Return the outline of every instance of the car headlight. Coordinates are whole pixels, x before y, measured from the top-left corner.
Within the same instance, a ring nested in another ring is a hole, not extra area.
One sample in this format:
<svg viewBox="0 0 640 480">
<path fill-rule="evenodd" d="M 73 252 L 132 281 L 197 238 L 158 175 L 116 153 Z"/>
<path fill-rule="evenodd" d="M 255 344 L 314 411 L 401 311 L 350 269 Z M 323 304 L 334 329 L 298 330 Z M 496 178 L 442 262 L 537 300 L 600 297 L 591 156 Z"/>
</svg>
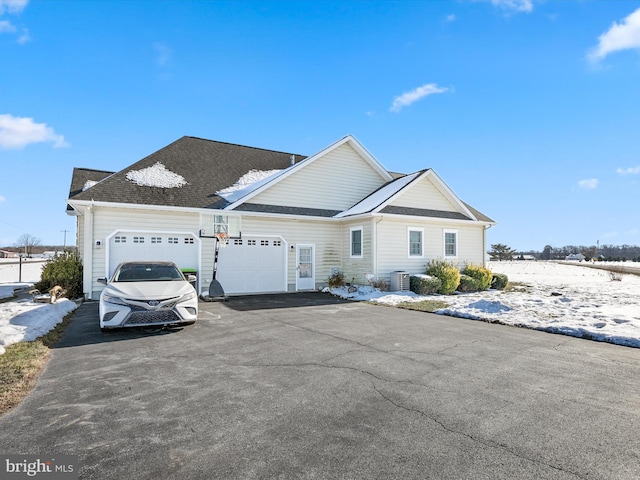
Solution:
<svg viewBox="0 0 640 480">
<path fill-rule="evenodd" d="M 128 303 L 126 302 L 122 298 L 114 296 L 108 295 L 103 295 L 103 300 L 108 303 L 120 305 L 128 306 Z"/>
<path fill-rule="evenodd" d="M 179 302 L 184 302 L 192 299 L 196 297 L 197 295 L 196 291 L 194 289 L 193 291 L 182 296 L 178 301 Z"/>
</svg>

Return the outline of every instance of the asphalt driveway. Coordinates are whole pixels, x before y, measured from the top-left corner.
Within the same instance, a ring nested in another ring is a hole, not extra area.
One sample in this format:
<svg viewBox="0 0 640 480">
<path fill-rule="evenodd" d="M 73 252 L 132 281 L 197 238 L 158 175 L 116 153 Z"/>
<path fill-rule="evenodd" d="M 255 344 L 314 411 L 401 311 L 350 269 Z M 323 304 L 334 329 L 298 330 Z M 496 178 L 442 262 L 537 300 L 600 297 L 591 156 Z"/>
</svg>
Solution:
<svg viewBox="0 0 640 480">
<path fill-rule="evenodd" d="M 640 470 L 640 350 L 516 328 L 365 304 L 349 303 L 318 293 L 235 298 L 223 303 L 201 303 L 200 320 L 192 327 L 170 331 L 128 331 L 102 335 L 98 329 L 97 303 L 82 304 L 35 389 L 22 405 L 0 419 L 0 453 L 80 455 L 80 479 L 210 479 L 297 478 L 382 479 L 638 479 Z"/>
</svg>

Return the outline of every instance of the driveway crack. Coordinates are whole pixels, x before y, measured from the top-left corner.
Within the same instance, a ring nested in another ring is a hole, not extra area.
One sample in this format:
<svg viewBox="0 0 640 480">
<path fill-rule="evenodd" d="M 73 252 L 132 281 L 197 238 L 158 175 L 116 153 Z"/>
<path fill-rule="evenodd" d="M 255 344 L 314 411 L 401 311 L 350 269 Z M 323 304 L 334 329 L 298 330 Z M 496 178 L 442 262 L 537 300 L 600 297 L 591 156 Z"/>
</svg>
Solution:
<svg viewBox="0 0 640 480">
<path fill-rule="evenodd" d="M 436 418 L 429 415 L 421 410 L 404 405 L 395 401 L 385 394 L 376 386 L 374 381 L 372 381 L 373 389 L 386 401 L 395 407 L 411 413 L 415 413 L 439 426 L 443 430 L 452 434 L 462 436 L 474 442 L 488 447 L 502 450 L 510 454 L 529 462 L 539 464 L 564 473 L 569 474 L 578 478 L 586 480 L 587 477 L 561 467 L 533 458 L 524 455 L 503 444 L 485 440 L 476 437 L 470 434 L 450 428 L 444 423 Z"/>
</svg>

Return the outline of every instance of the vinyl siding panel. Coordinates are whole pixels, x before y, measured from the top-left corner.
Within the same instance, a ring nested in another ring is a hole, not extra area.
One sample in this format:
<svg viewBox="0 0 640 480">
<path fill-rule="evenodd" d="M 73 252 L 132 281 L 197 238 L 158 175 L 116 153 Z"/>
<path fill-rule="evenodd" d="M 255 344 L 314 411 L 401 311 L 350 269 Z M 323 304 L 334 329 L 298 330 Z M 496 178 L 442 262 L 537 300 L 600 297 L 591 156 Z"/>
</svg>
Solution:
<svg viewBox="0 0 640 480">
<path fill-rule="evenodd" d="M 444 259 L 444 230 L 457 230 L 457 239 L 458 257 L 452 260 L 461 268 L 467 263 L 484 264 L 484 226 L 475 224 L 465 225 L 454 223 L 437 223 L 406 220 L 386 218 L 376 226 L 378 259 L 377 272 L 379 277 L 388 279 L 391 272 L 401 270 L 412 274 L 423 273 L 427 262 L 432 259 Z M 408 227 L 423 229 L 424 257 L 408 257 Z"/>
<path fill-rule="evenodd" d="M 200 216 L 195 213 L 155 212 L 147 210 L 128 209 L 101 207 L 93 207 L 93 214 L 93 238 L 92 242 L 94 246 L 92 254 L 93 267 L 91 288 L 93 299 L 103 289 L 103 285 L 97 283 L 97 279 L 107 275 L 105 268 L 107 249 L 107 237 L 117 230 L 138 230 L 154 232 L 190 232 L 197 235 L 200 228 L 207 228 L 200 225 Z M 102 248 L 95 248 L 96 240 L 102 240 Z"/>
<path fill-rule="evenodd" d="M 272 236 L 280 236 L 287 244 L 287 283 L 289 291 L 295 291 L 296 283 L 296 251 L 293 247 L 297 244 L 313 244 L 315 248 L 315 282 L 318 287 L 325 286 L 328 278 L 331 274 L 331 267 L 338 267 L 342 272 L 342 263 L 341 226 L 338 222 L 324 221 L 312 221 L 292 219 L 279 219 L 256 216 L 243 216 L 242 225 L 242 237 L 255 235 Z"/>
<path fill-rule="evenodd" d="M 84 253 L 84 224 L 82 216 L 76 216 L 76 246 L 78 250 L 79 255 L 82 257 Z"/>
<path fill-rule="evenodd" d="M 362 219 L 358 221 L 349 222 L 342 224 L 342 231 L 341 235 L 343 248 L 343 269 L 340 271 L 344 274 L 346 282 L 352 282 L 359 285 L 367 285 L 366 274 L 373 274 L 372 247 L 372 234 L 371 221 L 368 219 Z M 362 227 L 362 258 L 351 258 L 351 229 L 354 227 Z"/>
<path fill-rule="evenodd" d="M 438 189 L 428 176 L 422 179 L 419 183 L 412 185 L 404 192 L 389 204 L 394 206 L 427 209 L 445 211 L 459 211 L 459 207 L 453 205 Z"/>
<path fill-rule="evenodd" d="M 343 210 L 349 208 L 385 183 L 378 173 L 347 144 L 343 144 L 323 157 L 304 167 L 251 199 L 251 203 L 337 210 Z"/>
</svg>

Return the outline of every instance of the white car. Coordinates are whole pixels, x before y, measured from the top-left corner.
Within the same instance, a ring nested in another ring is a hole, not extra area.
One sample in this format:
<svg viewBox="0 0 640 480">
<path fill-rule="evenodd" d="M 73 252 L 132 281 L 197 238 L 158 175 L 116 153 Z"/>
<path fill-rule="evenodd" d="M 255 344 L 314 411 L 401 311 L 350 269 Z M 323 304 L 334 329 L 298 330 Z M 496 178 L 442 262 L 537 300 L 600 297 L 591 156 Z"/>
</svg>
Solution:
<svg viewBox="0 0 640 480">
<path fill-rule="evenodd" d="M 196 322 L 198 314 L 198 300 L 196 291 L 190 282 L 196 279 L 191 276 L 187 279 L 173 262 L 138 261 L 121 263 L 116 269 L 111 279 L 102 278 L 97 281 L 106 285 L 100 296 L 99 313 L 101 330 L 127 327 L 189 325 Z"/>
</svg>

